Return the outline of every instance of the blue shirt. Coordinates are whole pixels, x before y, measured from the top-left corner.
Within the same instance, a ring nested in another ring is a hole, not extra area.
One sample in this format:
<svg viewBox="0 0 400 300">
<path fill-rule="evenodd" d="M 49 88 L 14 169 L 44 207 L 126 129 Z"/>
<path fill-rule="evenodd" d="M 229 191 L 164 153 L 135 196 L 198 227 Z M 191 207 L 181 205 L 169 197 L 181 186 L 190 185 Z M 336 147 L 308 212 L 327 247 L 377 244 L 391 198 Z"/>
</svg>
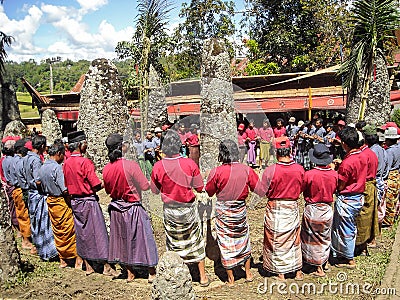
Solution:
<svg viewBox="0 0 400 300">
<path fill-rule="evenodd" d="M 26 190 L 29 188 L 28 183 L 26 179 L 24 170 L 23 166 L 24 158 L 21 157 L 19 160 L 16 160 L 14 168 L 15 173 L 18 180 L 18 185 L 21 189 Z"/>
<path fill-rule="evenodd" d="M 133 145 L 136 149 L 137 154 L 137 158 L 144 158 L 144 146 L 143 142 L 139 141 L 138 142 L 135 138 L 133 141 Z"/>
<path fill-rule="evenodd" d="M 16 154 L 15 154 L 12 160 L 12 162 L 10 170 L 10 181 L 8 182 L 12 183 L 10 184 L 16 187 L 19 187 L 19 184 L 17 174 L 15 169 L 16 165 L 16 163 L 20 160 L 22 160 L 22 158 L 20 155 Z"/>
<path fill-rule="evenodd" d="M 330 132 L 326 134 L 324 138 L 325 144 L 327 147 L 331 147 L 332 143 L 331 145 L 331 142 L 329 142 L 329 139 L 332 139 L 336 137 L 336 133 L 332 130 Z"/>
<path fill-rule="evenodd" d="M 391 146 L 390 146 L 386 151 L 388 162 L 388 166 L 389 172 L 393 170 L 399 170 L 400 166 L 400 148 L 398 144 L 396 144 Z"/>
<path fill-rule="evenodd" d="M 11 170 L 14 158 L 11 156 L 9 156 L 7 155 L 2 162 L 2 167 L 4 175 L 5 178 L 8 183 L 11 183 Z"/>
<path fill-rule="evenodd" d="M 388 169 L 388 163 L 386 151 L 378 144 L 375 144 L 370 147 L 370 149 L 377 155 L 378 159 L 378 166 L 376 178 L 386 178 L 388 175 L 389 170 Z"/>
<path fill-rule="evenodd" d="M 47 159 L 41 167 L 38 173 L 38 181 L 42 181 L 41 182 L 42 189 L 45 194 L 58 197 L 62 195 L 63 191 L 67 190 L 65 185 L 64 176 L 61 165 L 59 165 L 56 161 L 52 159 Z"/>
<path fill-rule="evenodd" d="M 27 155 L 24 157 L 23 162 L 23 166 L 26 180 L 27 180 L 29 190 L 30 189 L 35 190 L 37 189 L 36 182 L 38 175 L 39 170 L 42 166 L 42 162 L 38 154 L 35 153 L 31 151 L 29 151 Z"/>
<path fill-rule="evenodd" d="M 144 150 L 149 149 L 153 149 L 153 150 L 149 152 L 154 158 L 155 156 L 155 152 L 154 150 L 156 147 L 157 146 L 153 140 L 153 138 L 151 141 L 147 139 L 145 139 L 144 143 L 143 141 L 144 149 Z"/>
</svg>

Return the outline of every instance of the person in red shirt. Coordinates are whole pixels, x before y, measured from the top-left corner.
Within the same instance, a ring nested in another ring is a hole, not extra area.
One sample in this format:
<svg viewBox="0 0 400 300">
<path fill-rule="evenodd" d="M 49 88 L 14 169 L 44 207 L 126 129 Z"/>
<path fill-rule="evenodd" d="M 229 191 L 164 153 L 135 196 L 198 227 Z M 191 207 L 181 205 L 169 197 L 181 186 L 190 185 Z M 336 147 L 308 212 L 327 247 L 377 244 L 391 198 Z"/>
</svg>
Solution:
<svg viewBox="0 0 400 300">
<path fill-rule="evenodd" d="M 258 138 L 260 141 L 260 146 L 259 163 L 260 167 L 264 168 L 268 166 L 268 163 L 270 159 L 270 151 L 274 136 L 274 133 L 268 118 L 263 119 L 263 127 L 259 128 L 258 131 Z"/>
<path fill-rule="evenodd" d="M 102 262 L 104 265 L 104 275 L 111 276 L 117 275 L 108 263 L 108 252 L 109 244 L 108 235 L 103 214 L 99 204 L 99 199 L 96 192 L 103 188 L 102 183 L 97 176 L 93 162 L 87 158 L 83 157 L 86 152 L 87 146 L 86 137 L 83 131 L 76 131 L 68 134 L 69 150 L 72 152 L 70 158 L 64 162 L 63 169 L 66 186 L 71 197 L 71 207 L 73 212 L 76 236 L 76 241 L 77 253 L 85 262 L 87 275 L 93 274 L 94 270 L 90 263 L 94 261 Z"/>
<path fill-rule="evenodd" d="M 285 128 L 283 123 L 284 123 L 283 119 L 279 118 L 276 121 L 276 127 L 274 129 L 274 134 L 275 138 L 281 137 L 286 135 L 286 128 Z"/>
<path fill-rule="evenodd" d="M 110 134 L 106 140 L 106 144 L 110 161 L 103 169 L 103 177 L 105 190 L 110 196 L 112 200 L 109 206 L 108 210 L 110 214 L 110 238 L 108 260 L 109 262 L 118 263 L 126 267 L 128 274 L 127 282 L 131 282 L 135 277 L 133 268 L 142 267 L 148 267 L 149 271 L 149 275 L 148 282 L 151 283 L 155 277 L 155 267 L 158 262 L 158 254 L 156 245 L 153 234 L 149 216 L 141 204 L 141 191 L 150 189 L 150 184 L 142 172 L 138 163 L 122 158 L 122 147 L 123 137 L 119 134 Z"/>
<path fill-rule="evenodd" d="M 356 129 L 352 127 L 346 126 L 339 132 L 339 136 L 346 154 L 338 169 L 338 194 L 334 207 L 334 213 L 332 229 L 332 244 L 331 249 L 333 257 L 336 258 L 336 266 L 353 269 L 357 266 L 354 260 L 354 253 L 357 233 L 356 218 L 359 214 L 363 206 L 364 200 L 364 194 L 367 175 L 367 161 L 359 148 L 359 136 Z"/>
<path fill-rule="evenodd" d="M 298 199 L 302 190 L 302 186 L 304 174 L 304 170 L 302 166 L 295 163 L 291 158 L 291 146 L 288 137 L 279 137 L 274 140 L 278 162 L 265 169 L 260 184 L 256 187 L 255 192 L 261 196 L 267 196 L 269 200 L 267 204 L 264 221 L 264 231 L 263 268 L 272 273 L 278 274 L 278 279 L 284 281 L 286 273 L 296 272 L 295 280 L 302 280 L 304 276 L 301 271 L 302 265 L 302 256 L 300 238 L 300 216 L 298 203 Z"/>
<path fill-rule="evenodd" d="M 242 122 L 241 124 L 239 124 L 237 132 L 238 141 L 239 151 L 239 162 L 242 163 L 243 163 L 247 148 L 245 143 L 246 143 L 247 134 L 246 134 L 245 130 L 245 126 Z"/>
<path fill-rule="evenodd" d="M 367 254 L 367 244 L 374 241 L 375 237 L 379 235 L 378 208 L 378 203 L 376 183 L 376 176 L 378 168 L 378 158 L 374 152 L 365 143 L 360 147 L 361 153 L 367 162 L 367 174 L 364 195 L 364 204 L 359 215 L 356 217 L 357 229 L 357 233 L 355 254 L 357 255 L 363 253 Z M 369 125 L 363 127 L 362 131 L 365 135 L 364 129 L 365 127 L 366 133 L 373 134 L 377 132 L 374 126 Z M 362 142 L 364 143 L 364 136 Z"/>
<path fill-rule="evenodd" d="M 300 237 L 301 235 L 303 261 L 308 264 L 316 267 L 316 271 L 311 274 L 320 277 L 325 277 L 323 266 L 328 260 L 330 252 L 331 236 L 331 229 L 333 217 L 333 212 L 332 208 L 333 196 L 337 188 L 338 180 L 338 173 L 329 167 L 332 161 L 329 148 L 325 144 L 319 143 L 314 146 L 314 148 L 309 150 L 310 161 L 315 164 L 315 167 L 305 173 L 302 189 L 305 202 L 305 206 L 304 210 Z"/>
<path fill-rule="evenodd" d="M 228 276 L 228 285 L 234 285 L 234 279 L 233 268 L 240 265 L 245 265 L 246 281 L 253 281 L 253 276 L 250 269 L 251 248 L 250 243 L 249 227 L 247 222 L 246 199 L 249 193 L 249 189 L 253 192 L 258 182 L 258 176 L 253 169 L 238 162 L 239 158 L 239 151 L 235 142 L 231 140 L 223 140 L 219 146 L 219 160 L 223 164 L 211 170 L 205 189 L 209 196 L 217 195 L 216 210 L 216 219 L 215 226 L 217 235 L 217 239 L 221 254 L 221 260 Z"/>
<path fill-rule="evenodd" d="M 250 166 L 255 166 L 256 164 L 256 150 L 258 133 L 257 128 L 254 127 L 254 121 L 253 119 L 249 121 L 249 123 L 248 127 L 245 132 L 247 137 L 246 136 L 247 147 L 248 145 L 247 158 L 247 164 Z"/>
<path fill-rule="evenodd" d="M 188 155 L 188 150 L 187 139 L 189 135 L 187 131 L 184 123 L 181 123 L 179 126 L 178 132 L 181 142 L 181 148 L 180 152 L 183 157 L 187 157 Z"/>
<path fill-rule="evenodd" d="M 200 286 L 209 286 L 209 280 L 205 272 L 205 247 L 198 210 L 198 206 L 193 189 L 200 193 L 203 190 L 204 184 L 199 168 L 195 162 L 191 159 L 185 158 L 180 155 L 181 140 L 177 132 L 173 130 L 169 130 L 166 134 L 162 146 L 162 151 L 166 156 L 155 164 L 151 176 L 151 189 L 153 193 L 157 194 L 161 193 L 161 200 L 163 201 L 164 227 L 166 235 L 166 244 L 168 251 L 176 252 L 186 263 L 197 263 L 200 275 Z"/>
<path fill-rule="evenodd" d="M 200 149 L 200 144 L 198 135 L 197 131 L 198 129 L 198 125 L 196 124 L 192 124 L 190 128 L 190 133 L 186 141 L 189 147 L 189 158 L 193 159 L 199 167 Z"/>
</svg>

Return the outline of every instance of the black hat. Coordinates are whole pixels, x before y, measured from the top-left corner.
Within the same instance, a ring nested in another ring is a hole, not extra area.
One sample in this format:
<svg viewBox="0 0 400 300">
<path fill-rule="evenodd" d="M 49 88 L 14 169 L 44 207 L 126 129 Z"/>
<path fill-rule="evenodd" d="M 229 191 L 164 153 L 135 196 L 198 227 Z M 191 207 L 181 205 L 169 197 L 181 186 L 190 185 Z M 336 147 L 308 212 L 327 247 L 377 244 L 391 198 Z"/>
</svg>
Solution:
<svg viewBox="0 0 400 300">
<path fill-rule="evenodd" d="M 314 145 L 314 149 L 310 149 L 309 152 L 310 161 L 316 164 L 317 165 L 324 166 L 329 165 L 332 161 L 333 159 L 328 148 L 325 144 L 321 143 Z"/>
<path fill-rule="evenodd" d="M 117 133 L 113 133 L 109 135 L 106 140 L 105 143 L 108 149 L 114 149 L 118 148 L 118 146 L 122 144 L 123 140 L 123 136 Z"/>
<path fill-rule="evenodd" d="M 69 143 L 73 143 L 82 141 L 86 140 L 86 136 L 84 132 L 85 131 L 76 131 L 67 134 L 68 140 Z"/>
</svg>

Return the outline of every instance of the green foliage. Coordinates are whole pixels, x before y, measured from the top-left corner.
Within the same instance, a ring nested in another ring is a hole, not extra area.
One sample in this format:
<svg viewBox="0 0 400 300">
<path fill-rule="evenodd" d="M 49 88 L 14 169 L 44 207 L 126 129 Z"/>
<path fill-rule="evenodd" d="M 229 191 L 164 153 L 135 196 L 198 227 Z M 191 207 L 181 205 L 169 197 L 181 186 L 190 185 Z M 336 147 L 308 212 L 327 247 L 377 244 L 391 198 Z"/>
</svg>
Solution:
<svg viewBox="0 0 400 300">
<path fill-rule="evenodd" d="M 191 0 L 190 4 L 183 3 L 179 16 L 185 21 L 179 24 L 174 33 L 173 42 L 171 49 L 173 54 L 172 58 L 177 68 L 175 78 L 182 78 L 187 77 L 194 78 L 200 76 L 200 70 L 202 50 L 203 44 L 206 39 L 217 38 L 224 40 L 232 57 L 233 55 L 233 48 L 228 39 L 233 36 L 235 29 L 234 23 L 231 16 L 234 14 L 234 1 L 212 0 Z"/>
<path fill-rule="evenodd" d="M 250 76 L 255 75 L 262 75 L 275 74 L 279 72 L 279 67 L 277 63 L 273 62 L 266 63 L 261 59 L 259 59 L 248 63 L 245 69 L 245 73 Z"/>
<path fill-rule="evenodd" d="M 395 122 L 400 128 L 400 109 L 395 109 L 393 112 L 393 113 L 391 117 L 391 121 Z"/>
<path fill-rule="evenodd" d="M 258 42 L 260 54 L 264 56 L 267 62 L 274 62 L 278 64 L 280 71 L 285 72 L 312 71 L 334 65 L 340 62 L 340 45 L 347 45 L 348 37 L 345 25 L 347 21 L 348 13 L 346 7 L 350 0 L 337 1 L 309 0 L 285 0 L 281 1 L 269 0 L 249 0 L 252 12 L 249 18 L 250 28 L 249 33 L 250 37 Z"/>
<path fill-rule="evenodd" d="M 357 83 L 359 77 L 370 78 L 371 71 L 377 55 L 384 52 L 384 41 L 392 34 L 394 30 L 399 28 L 399 19 L 398 2 L 395 0 L 358 0 L 353 3 L 352 16 L 350 20 L 353 28 L 352 48 L 350 54 L 340 68 L 338 75 L 342 76 L 343 80 L 343 87 L 350 88 Z"/>
</svg>

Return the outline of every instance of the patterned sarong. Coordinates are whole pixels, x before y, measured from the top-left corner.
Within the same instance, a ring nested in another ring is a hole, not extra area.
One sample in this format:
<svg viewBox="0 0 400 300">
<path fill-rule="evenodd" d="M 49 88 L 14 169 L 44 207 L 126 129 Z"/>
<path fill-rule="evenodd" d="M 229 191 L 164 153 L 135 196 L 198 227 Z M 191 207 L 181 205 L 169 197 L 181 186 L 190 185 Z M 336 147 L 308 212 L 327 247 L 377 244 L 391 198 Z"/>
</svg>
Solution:
<svg viewBox="0 0 400 300">
<path fill-rule="evenodd" d="M 222 264 L 227 270 L 243 264 L 250 258 L 251 252 L 249 229 L 247 221 L 247 213 L 245 201 L 231 200 L 233 201 L 216 201 L 216 214 L 215 225 L 218 243 L 221 253 L 221 258 Z"/>
<path fill-rule="evenodd" d="M 11 223 L 14 227 L 18 227 L 19 225 L 18 218 L 17 220 L 16 210 L 12 195 L 14 188 L 14 186 L 12 186 L 2 181 L 2 185 L 4 189 L 6 198 L 8 205 L 11 218 Z"/>
<path fill-rule="evenodd" d="M 385 197 L 386 203 L 386 211 L 385 216 L 383 220 L 383 224 L 390 226 L 393 225 L 396 213 L 396 208 L 399 197 L 400 182 L 400 178 L 399 171 L 397 170 L 393 170 L 389 172 L 389 175 L 387 181 L 387 189 Z"/>
<path fill-rule="evenodd" d="M 120 263 L 124 265 L 132 266 L 153 267 L 157 265 L 158 261 L 158 253 L 149 216 L 142 206 L 140 202 L 129 203 L 123 200 L 113 200 L 109 205 L 108 210 L 110 214 L 110 241 L 108 261 L 111 263 Z"/>
<path fill-rule="evenodd" d="M 356 216 L 357 232 L 356 245 L 362 245 L 367 242 L 371 242 L 375 237 L 379 235 L 378 212 L 378 204 L 376 184 L 376 180 L 366 181 L 365 191 L 364 202 L 362 209 L 357 217 Z"/>
<path fill-rule="evenodd" d="M 77 257 L 76 245 L 76 238 L 75 233 L 74 222 L 72 213 L 72 209 L 68 206 L 63 197 L 48 196 L 47 199 L 48 209 L 53 231 L 56 248 L 59 254 L 60 258 L 65 259 L 71 259 Z"/>
<path fill-rule="evenodd" d="M 331 231 L 333 216 L 333 211 L 331 205 L 326 203 L 305 204 L 301 229 L 302 256 L 304 261 L 311 265 L 319 266 L 324 264 L 329 259 L 331 240 Z"/>
<path fill-rule="evenodd" d="M 183 259 L 185 263 L 192 263 L 202 261 L 205 257 L 205 243 L 203 238 L 197 204 L 196 202 L 192 203 L 164 204 L 164 225 L 166 236 L 166 246 L 168 251 L 174 251 Z"/>
<path fill-rule="evenodd" d="M 380 225 L 383 221 L 386 211 L 386 203 L 385 196 L 387 188 L 384 180 L 380 177 L 376 179 L 377 196 L 378 200 L 378 221 Z"/>
<path fill-rule="evenodd" d="M 108 235 L 103 214 L 99 204 L 97 195 L 90 196 L 71 199 L 71 205 L 74 218 L 75 231 L 76 235 L 76 243 L 77 253 L 82 259 L 101 262 L 107 261 L 109 244 Z"/>
<path fill-rule="evenodd" d="M 12 198 L 14 202 L 15 206 L 15 209 L 21 235 L 25 238 L 29 238 L 31 235 L 31 228 L 29 214 L 26 202 L 24 201 L 24 197 L 23 192 L 21 188 L 15 188 L 12 193 Z"/>
<path fill-rule="evenodd" d="M 357 233 L 356 218 L 362 208 L 364 200 L 364 194 L 356 194 L 354 195 L 339 195 L 335 202 L 332 230 L 332 241 L 331 248 L 333 257 L 342 257 L 353 260 Z"/>
<path fill-rule="evenodd" d="M 31 228 L 31 234 L 33 242 L 37 249 L 40 258 L 44 260 L 48 260 L 58 255 L 55 245 L 53 232 L 51 226 L 51 222 L 49 217 L 48 208 L 46 201 L 46 197 L 39 194 L 37 190 L 29 190 L 28 195 L 28 203 L 30 220 Z"/>
<path fill-rule="evenodd" d="M 264 221 L 264 236 L 263 259 L 263 267 L 271 273 L 284 274 L 296 271 L 302 268 L 302 257 L 300 237 L 300 222 L 299 209 L 297 201 L 281 200 L 276 200 L 272 201 L 268 201 Z"/>
</svg>

